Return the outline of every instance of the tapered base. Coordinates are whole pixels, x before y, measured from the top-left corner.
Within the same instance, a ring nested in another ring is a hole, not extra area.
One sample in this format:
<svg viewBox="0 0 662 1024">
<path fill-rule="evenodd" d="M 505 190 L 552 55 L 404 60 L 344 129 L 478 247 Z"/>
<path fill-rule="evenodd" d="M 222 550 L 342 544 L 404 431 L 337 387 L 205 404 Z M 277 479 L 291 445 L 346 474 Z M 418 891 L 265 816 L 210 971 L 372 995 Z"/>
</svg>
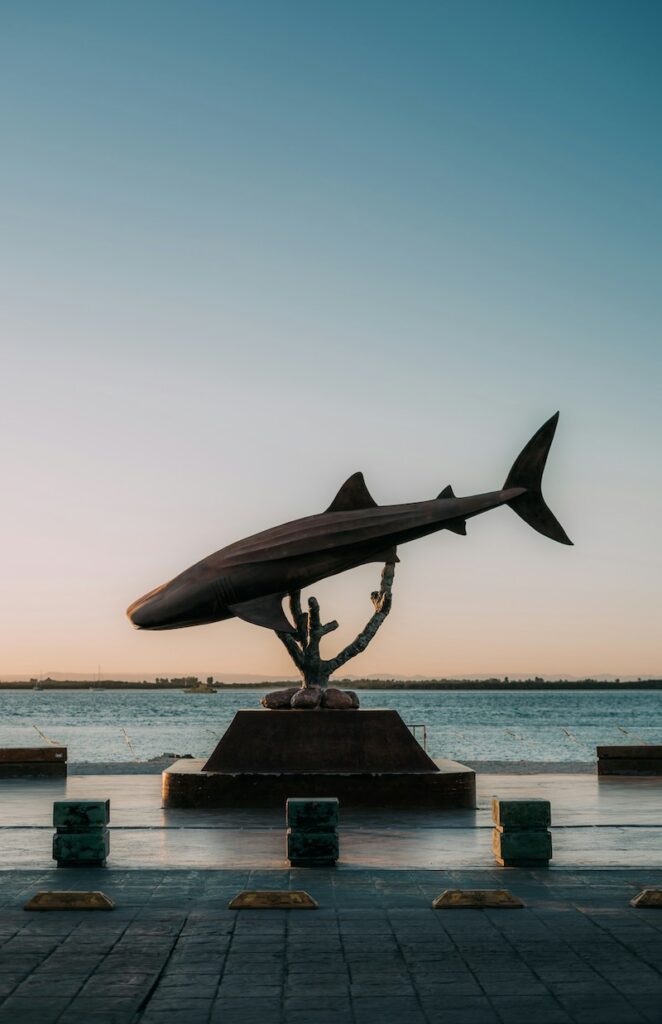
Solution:
<svg viewBox="0 0 662 1024">
<path fill-rule="evenodd" d="M 189 759 L 178 760 L 162 774 L 163 806 L 193 808 L 283 806 L 288 797 L 337 797 L 343 806 L 451 808 L 475 807 L 475 772 L 455 761 L 433 761 L 416 741 L 396 711 L 385 710 L 325 711 L 243 711 L 238 713 L 208 761 Z"/>
</svg>

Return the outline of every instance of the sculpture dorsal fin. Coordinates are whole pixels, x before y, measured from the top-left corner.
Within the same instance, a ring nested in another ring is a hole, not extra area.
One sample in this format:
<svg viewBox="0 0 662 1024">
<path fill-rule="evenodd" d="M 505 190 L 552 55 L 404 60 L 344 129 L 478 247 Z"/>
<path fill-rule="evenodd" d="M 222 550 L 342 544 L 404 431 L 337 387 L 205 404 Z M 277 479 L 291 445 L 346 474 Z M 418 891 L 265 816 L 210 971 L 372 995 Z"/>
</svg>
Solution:
<svg viewBox="0 0 662 1024">
<path fill-rule="evenodd" d="M 325 511 L 330 512 L 349 511 L 377 507 L 377 504 L 369 493 L 362 472 L 357 472 L 348 478 L 342 486 L 331 504 Z"/>
<path fill-rule="evenodd" d="M 449 484 L 437 495 L 438 499 L 454 498 L 455 496 L 454 492 L 451 485 Z"/>
</svg>

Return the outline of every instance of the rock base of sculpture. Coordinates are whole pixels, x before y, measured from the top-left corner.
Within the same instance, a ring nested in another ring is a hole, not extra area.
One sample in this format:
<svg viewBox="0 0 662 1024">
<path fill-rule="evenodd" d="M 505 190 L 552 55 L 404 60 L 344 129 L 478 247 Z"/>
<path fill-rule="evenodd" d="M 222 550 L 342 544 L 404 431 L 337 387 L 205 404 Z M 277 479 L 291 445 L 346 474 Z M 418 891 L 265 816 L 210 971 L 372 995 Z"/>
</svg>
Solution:
<svg viewBox="0 0 662 1024">
<path fill-rule="evenodd" d="M 475 807 L 475 772 L 455 761 L 433 761 L 414 738 L 397 712 L 388 710 L 324 711 L 246 711 L 239 711 L 208 761 L 185 759 L 175 762 L 162 776 L 163 806 L 201 808 L 253 806 L 283 806 L 288 797 L 336 796 L 344 806 L 434 808 Z"/>
<path fill-rule="evenodd" d="M 306 687 L 296 686 L 268 693 L 260 701 L 263 707 L 272 710 L 314 710 L 318 708 L 325 710 L 355 710 L 359 708 L 360 702 L 357 694 L 353 691 L 330 687 L 310 686 Z"/>
</svg>

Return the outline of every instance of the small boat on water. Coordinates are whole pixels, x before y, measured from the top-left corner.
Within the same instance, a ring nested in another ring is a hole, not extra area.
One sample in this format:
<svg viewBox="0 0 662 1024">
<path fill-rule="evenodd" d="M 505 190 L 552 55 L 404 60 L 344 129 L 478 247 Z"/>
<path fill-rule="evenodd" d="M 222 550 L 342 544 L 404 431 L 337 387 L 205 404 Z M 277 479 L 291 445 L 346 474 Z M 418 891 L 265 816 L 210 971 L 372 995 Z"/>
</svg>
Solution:
<svg viewBox="0 0 662 1024">
<path fill-rule="evenodd" d="M 183 692 L 187 694 L 215 694 L 218 692 L 210 680 L 205 683 L 199 682 L 194 685 L 186 687 Z"/>
</svg>

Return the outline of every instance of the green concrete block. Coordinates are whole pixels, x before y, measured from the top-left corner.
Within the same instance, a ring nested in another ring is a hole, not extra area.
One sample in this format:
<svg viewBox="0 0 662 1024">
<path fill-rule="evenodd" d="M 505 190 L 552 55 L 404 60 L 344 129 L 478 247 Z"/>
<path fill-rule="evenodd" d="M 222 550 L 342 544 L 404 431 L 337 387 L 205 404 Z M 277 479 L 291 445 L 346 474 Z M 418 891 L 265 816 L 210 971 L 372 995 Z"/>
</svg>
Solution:
<svg viewBox="0 0 662 1024">
<path fill-rule="evenodd" d="M 287 856 L 293 866 L 333 865 L 339 857 L 339 843 L 337 833 L 333 831 L 325 832 L 305 832 L 287 829 Z"/>
<path fill-rule="evenodd" d="M 315 832 L 331 832 L 338 826 L 339 818 L 339 802 L 337 798 L 288 798 L 286 802 L 286 820 L 287 826 L 298 831 Z"/>
<path fill-rule="evenodd" d="M 494 828 L 492 835 L 492 850 L 497 860 L 502 864 L 512 864 L 526 862 L 545 862 L 552 858 L 552 843 L 551 834 L 548 830 L 505 831 L 499 828 Z"/>
<path fill-rule="evenodd" d="M 59 831 L 82 832 L 98 831 L 104 829 L 109 822 L 110 806 L 110 800 L 95 799 L 91 800 L 82 800 L 63 800 L 55 801 L 53 807 L 53 823 Z"/>
<path fill-rule="evenodd" d="M 71 866 L 104 866 L 109 852 L 109 836 L 108 829 L 101 831 L 95 831 L 86 833 L 78 832 L 57 832 L 53 838 L 53 858 L 58 862 L 58 867 Z"/>
<path fill-rule="evenodd" d="M 549 800 L 535 799 L 527 800 L 523 799 L 505 800 L 494 797 L 492 803 L 493 819 L 495 824 L 509 830 L 539 830 L 546 829 L 551 823 L 551 806 Z"/>
</svg>

